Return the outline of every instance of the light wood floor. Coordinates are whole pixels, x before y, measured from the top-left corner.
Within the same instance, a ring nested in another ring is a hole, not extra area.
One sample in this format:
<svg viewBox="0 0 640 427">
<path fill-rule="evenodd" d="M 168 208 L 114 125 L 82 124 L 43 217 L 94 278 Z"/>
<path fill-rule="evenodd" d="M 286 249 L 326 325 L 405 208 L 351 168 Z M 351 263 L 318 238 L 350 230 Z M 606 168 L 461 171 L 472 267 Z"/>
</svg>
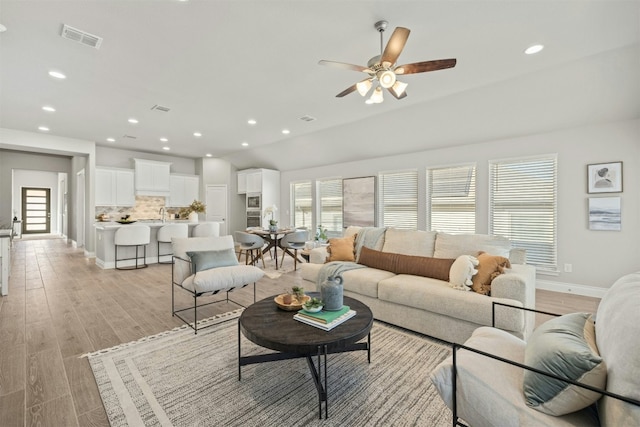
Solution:
<svg viewBox="0 0 640 427">
<path fill-rule="evenodd" d="M 109 426 L 87 359 L 79 356 L 87 353 L 137 339 L 173 328 L 183 323 L 171 315 L 170 265 L 153 265 L 138 271 L 102 270 L 95 266 L 94 260 L 85 258 L 82 250 L 75 249 L 61 239 L 28 239 L 14 240 L 12 267 L 8 296 L 0 298 L 0 426 Z M 560 313 L 579 311 L 596 312 L 599 299 L 542 291 L 537 291 L 537 309 Z M 263 278 L 257 285 L 257 299 L 273 295 L 302 282 L 298 273 L 289 273 L 278 279 Z M 224 302 L 212 305 L 200 311 L 199 319 L 235 309 L 236 305 Z M 252 286 L 233 293 L 238 302 L 248 306 L 253 300 Z M 192 299 L 183 291 L 177 300 L 178 304 L 190 304 Z"/>
</svg>

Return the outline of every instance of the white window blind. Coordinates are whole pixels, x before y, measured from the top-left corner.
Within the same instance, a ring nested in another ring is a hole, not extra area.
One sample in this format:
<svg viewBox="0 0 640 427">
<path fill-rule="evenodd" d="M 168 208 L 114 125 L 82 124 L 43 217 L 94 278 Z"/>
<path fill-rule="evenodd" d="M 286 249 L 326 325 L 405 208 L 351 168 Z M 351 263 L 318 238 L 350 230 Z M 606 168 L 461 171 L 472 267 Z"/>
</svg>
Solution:
<svg viewBox="0 0 640 427">
<path fill-rule="evenodd" d="M 338 179 L 326 179 L 318 181 L 318 194 L 319 224 L 326 228 L 329 237 L 336 237 L 342 235 L 343 223 L 342 217 L 343 213 L 342 196 L 342 178 Z"/>
<path fill-rule="evenodd" d="M 292 225 L 296 227 L 305 227 L 312 228 L 312 202 L 311 181 L 305 181 L 303 182 L 291 183 L 291 196 L 292 216 L 291 214 Z"/>
<path fill-rule="evenodd" d="M 462 165 L 457 166 L 427 169 L 427 230 L 451 233 L 475 233 L 476 207 L 476 196 L 475 191 L 476 169 L 475 165 Z"/>
<path fill-rule="evenodd" d="M 382 226 L 409 229 L 417 229 L 417 216 L 418 204 L 417 197 L 418 177 L 417 170 L 405 170 L 407 171 L 386 172 L 380 173 L 379 177 L 380 199 L 380 210 L 382 221 Z"/>
<path fill-rule="evenodd" d="M 525 248 L 527 252 L 527 262 L 542 270 L 557 271 L 557 232 L 556 228 L 557 212 L 557 159 L 555 155 L 535 158 L 503 160 L 490 162 L 490 197 L 489 230 L 491 234 L 502 235 L 511 239 L 514 247 Z"/>
</svg>

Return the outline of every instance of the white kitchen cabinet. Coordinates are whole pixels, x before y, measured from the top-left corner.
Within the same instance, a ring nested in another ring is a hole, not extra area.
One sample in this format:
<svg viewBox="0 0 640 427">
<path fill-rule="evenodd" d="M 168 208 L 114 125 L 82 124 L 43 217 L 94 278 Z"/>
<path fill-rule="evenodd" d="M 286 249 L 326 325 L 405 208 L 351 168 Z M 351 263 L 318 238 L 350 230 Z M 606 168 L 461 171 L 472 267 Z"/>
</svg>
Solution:
<svg viewBox="0 0 640 427">
<path fill-rule="evenodd" d="M 246 193 L 261 193 L 263 188 L 262 183 L 262 170 L 258 170 L 256 171 L 252 171 L 246 174 Z"/>
<path fill-rule="evenodd" d="M 134 171 L 127 169 L 103 168 L 97 167 L 95 176 L 96 180 L 95 187 L 95 206 L 135 206 L 134 177 Z"/>
<path fill-rule="evenodd" d="M 170 177 L 170 195 L 167 203 L 167 207 L 184 207 L 190 205 L 195 200 L 199 200 L 199 177 L 197 176 L 172 174 Z"/>
<path fill-rule="evenodd" d="M 137 195 L 156 196 L 170 196 L 170 163 L 141 159 L 134 159 L 135 167 L 135 190 Z"/>
<path fill-rule="evenodd" d="M 248 171 L 238 171 L 237 174 L 237 194 L 246 194 L 247 190 L 247 175 Z"/>
</svg>

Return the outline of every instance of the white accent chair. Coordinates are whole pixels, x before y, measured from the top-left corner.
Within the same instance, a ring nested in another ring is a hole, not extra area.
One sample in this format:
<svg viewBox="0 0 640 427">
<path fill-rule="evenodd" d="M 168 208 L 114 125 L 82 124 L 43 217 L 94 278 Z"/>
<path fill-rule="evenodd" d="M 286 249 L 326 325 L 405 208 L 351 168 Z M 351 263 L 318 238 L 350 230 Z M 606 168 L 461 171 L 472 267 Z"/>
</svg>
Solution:
<svg viewBox="0 0 640 427">
<path fill-rule="evenodd" d="M 165 264 L 169 264 L 173 262 L 173 260 L 165 261 L 161 261 L 161 257 L 173 256 L 173 252 L 165 253 L 161 253 L 161 244 L 171 244 L 174 237 L 181 238 L 188 238 L 188 224 L 167 224 L 158 229 L 157 236 L 157 243 L 158 263 Z"/>
<path fill-rule="evenodd" d="M 148 267 L 146 260 L 146 247 L 150 242 L 150 227 L 145 225 L 126 225 L 117 229 L 114 236 L 115 252 L 115 268 L 121 270 L 130 270 L 144 268 Z M 118 258 L 118 247 L 135 247 L 135 257 Z M 128 261 L 131 260 L 135 260 L 135 266 L 122 267 L 118 267 L 118 262 Z M 143 265 L 138 263 L 140 257 L 138 251 L 141 246 L 143 249 Z"/>
<path fill-rule="evenodd" d="M 173 238 L 172 293 L 172 315 L 181 319 L 196 332 L 206 326 L 198 326 L 197 308 L 220 302 L 230 302 L 242 307 L 243 305 L 229 298 L 229 293 L 236 289 L 244 287 L 253 282 L 253 297 L 254 303 L 256 298 L 256 283 L 264 274 L 263 270 L 251 265 L 240 265 L 236 257 L 233 236 L 224 236 L 181 238 Z M 185 308 L 176 309 L 175 300 L 175 291 L 177 287 L 191 294 L 193 298 L 193 305 Z M 227 298 L 197 305 L 197 298 L 204 295 L 214 295 L 225 291 Z M 193 323 L 183 317 L 180 313 L 193 309 Z"/>
<path fill-rule="evenodd" d="M 297 270 L 298 254 L 298 250 L 303 250 L 309 235 L 308 230 L 304 229 L 298 229 L 294 232 L 286 235 L 280 240 L 280 245 L 283 250 L 281 265 L 283 264 L 285 255 L 287 254 L 291 255 L 290 250 L 294 250 L 294 255 L 292 255 L 294 262 L 294 270 Z"/>
<path fill-rule="evenodd" d="M 195 226 L 193 230 L 193 237 L 203 237 L 220 236 L 220 223 L 216 222 L 207 222 L 205 223 L 201 223 Z"/>
</svg>

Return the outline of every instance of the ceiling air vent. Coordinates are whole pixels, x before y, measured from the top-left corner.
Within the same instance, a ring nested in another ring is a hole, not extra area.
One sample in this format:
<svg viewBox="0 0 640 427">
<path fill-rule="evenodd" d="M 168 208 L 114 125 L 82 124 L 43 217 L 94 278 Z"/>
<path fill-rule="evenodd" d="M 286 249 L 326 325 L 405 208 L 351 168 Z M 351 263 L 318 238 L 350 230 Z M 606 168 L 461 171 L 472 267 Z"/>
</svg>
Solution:
<svg viewBox="0 0 640 427">
<path fill-rule="evenodd" d="M 88 33 L 86 32 L 64 24 L 62 29 L 61 36 L 67 39 L 72 40 L 90 47 L 97 49 L 99 48 L 103 40 L 102 38 Z"/>
<path fill-rule="evenodd" d="M 317 119 L 313 117 L 308 115 L 303 115 L 305 116 L 300 117 L 300 120 L 308 122 L 314 121 Z"/>
<path fill-rule="evenodd" d="M 156 110 L 164 112 L 169 112 L 170 110 L 170 108 L 160 105 L 155 105 L 150 109 L 152 110 Z"/>
<path fill-rule="evenodd" d="M 135 136 L 125 134 L 124 136 L 123 134 L 123 138 L 133 139 L 137 139 L 137 137 Z"/>
</svg>

